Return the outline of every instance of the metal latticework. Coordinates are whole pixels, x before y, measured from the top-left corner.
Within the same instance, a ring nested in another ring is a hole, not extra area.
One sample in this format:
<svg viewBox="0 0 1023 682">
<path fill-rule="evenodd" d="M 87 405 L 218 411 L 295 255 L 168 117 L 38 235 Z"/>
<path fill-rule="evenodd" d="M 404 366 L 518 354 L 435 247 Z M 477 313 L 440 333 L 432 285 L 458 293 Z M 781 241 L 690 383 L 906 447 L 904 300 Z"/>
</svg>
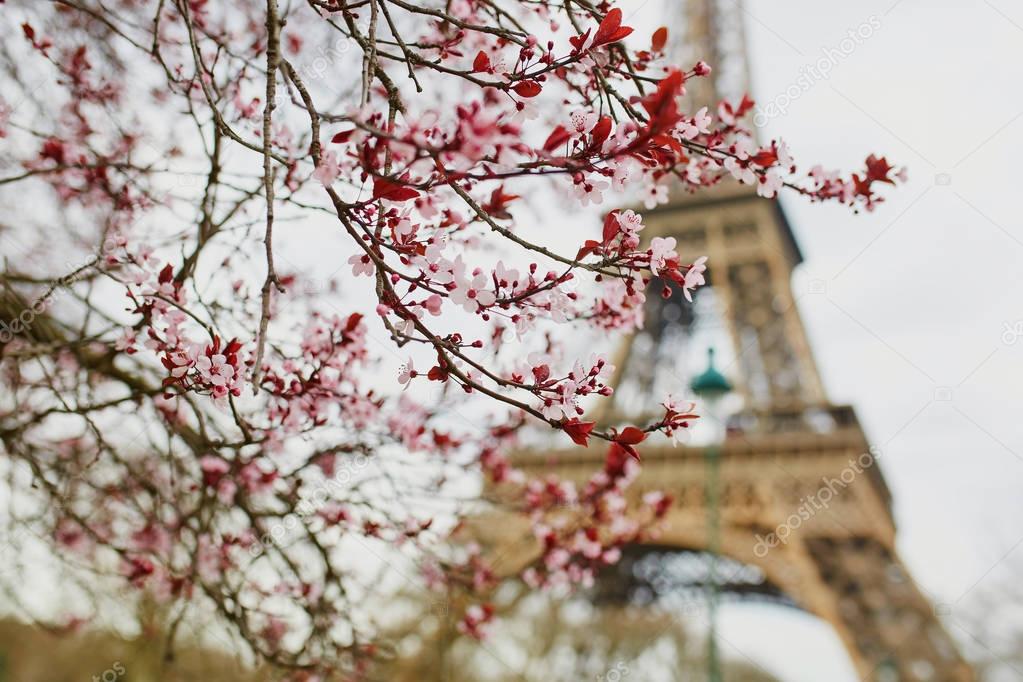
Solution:
<svg viewBox="0 0 1023 682">
<path fill-rule="evenodd" d="M 697 289 L 693 304 L 686 301 L 677 285 L 654 278 L 648 287 L 644 316 L 647 322 L 641 330 L 631 338 L 625 365 L 621 367 L 615 400 L 617 416 L 635 421 L 649 416 L 658 409 L 663 396 L 680 386 L 686 386 L 705 355 L 704 348 L 716 337 L 726 334 L 720 302 L 711 286 Z M 665 299 L 661 294 L 666 285 L 671 292 L 671 296 Z M 708 280 L 714 275 L 708 271 Z"/>
<path fill-rule="evenodd" d="M 712 111 L 720 99 L 736 100 L 749 90 L 749 75 L 744 24 L 744 13 L 741 0 L 681 0 L 683 30 L 679 31 L 679 39 L 674 42 L 671 54 L 672 62 L 689 69 L 699 59 L 711 64 L 713 70 L 709 77 L 697 79 L 686 85 L 695 109 L 701 106 L 708 106 Z"/>
<path fill-rule="evenodd" d="M 700 335 L 723 334 L 731 359 L 721 364 L 745 406 L 731 418 L 727 440 L 710 458 L 705 448 L 645 446 L 641 474 L 629 491 L 633 505 L 649 490 L 665 491 L 675 499 L 654 546 L 628 548 L 620 566 L 601 575 L 594 592 L 595 600 L 618 603 L 661 603 L 672 598 L 692 602 L 709 584 L 725 599 L 769 599 L 810 611 L 833 626 L 863 679 L 877 679 L 877 670 L 888 669 L 901 681 L 972 682 L 976 676 L 897 557 L 889 491 L 852 407 L 832 405 L 825 395 L 791 287 L 792 272 L 802 256 L 779 204 L 757 197 L 753 189 L 726 182 L 693 196 L 686 195 L 644 214 L 647 238 L 673 236 L 685 254 L 707 255 L 711 282 L 691 307 L 676 290 L 667 300 L 659 299 L 660 284 L 651 286 L 644 330 L 628 337 L 615 359 L 614 398 L 589 417 L 607 424 L 638 421 L 651 414 L 667 392 L 689 385 L 695 360 L 709 344 Z M 676 47 L 675 61 L 686 65 L 701 57 L 716 66 L 712 79 L 695 79 L 689 94 L 702 104 L 740 95 L 748 86 L 741 0 L 684 0 L 685 39 Z M 581 485 L 604 462 L 602 449 L 521 453 L 514 464 L 535 475 L 555 474 Z M 490 544 L 532 546 L 527 524 L 508 524 L 487 524 L 496 531 Z M 521 550 L 508 567 L 520 567 L 536 556 Z"/>
<path fill-rule="evenodd" d="M 712 577 L 712 563 L 716 562 L 713 573 L 724 601 L 769 603 L 792 607 L 798 606 L 783 590 L 769 580 L 763 571 L 756 566 L 701 551 L 651 545 L 634 545 L 625 548 L 621 560 L 601 573 L 592 592 L 593 601 L 600 604 L 627 604 L 639 606 L 656 606 L 668 612 L 686 613 L 706 606 L 706 592 Z"/>
</svg>

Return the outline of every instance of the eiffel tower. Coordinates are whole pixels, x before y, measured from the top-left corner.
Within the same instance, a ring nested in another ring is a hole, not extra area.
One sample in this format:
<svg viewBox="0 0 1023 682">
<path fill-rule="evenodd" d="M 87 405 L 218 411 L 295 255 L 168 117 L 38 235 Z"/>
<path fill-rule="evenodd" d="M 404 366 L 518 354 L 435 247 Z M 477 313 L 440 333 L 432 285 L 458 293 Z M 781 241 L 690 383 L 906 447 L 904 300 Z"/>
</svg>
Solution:
<svg viewBox="0 0 1023 682">
<path fill-rule="evenodd" d="M 960 682 L 976 678 L 897 555 L 890 493 L 852 407 L 828 402 L 795 302 L 790 276 L 803 257 L 779 203 L 759 198 L 751 188 L 725 183 L 692 196 L 678 192 L 671 202 L 644 214 L 647 236 L 674 236 L 685 254 L 709 256 L 708 286 L 699 290 L 694 306 L 686 303 L 677 291 L 667 301 L 656 294 L 663 284 L 651 286 L 644 330 L 625 340 L 616 357 L 615 396 L 604 410 L 586 417 L 608 425 L 643 422 L 669 390 L 689 385 L 695 363 L 716 336 L 726 360 L 722 369 L 733 378 L 741 408 L 731 416 L 715 467 L 715 490 L 710 498 L 705 447 L 644 447 L 642 472 L 630 490 L 633 504 L 649 489 L 671 493 L 675 501 L 656 544 L 627 547 L 620 564 L 599 578 L 594 598 L 605 602 L 642 601 L 665 591 L 706 588 L 708 556 L 713 557 L 715 587 L 727 597 L 765 599 L 797 607 L 831 624 L 862 680 Z M 688 98 L 698 106 L 737 96 L 749 89 L 741 0 L 684 0 L 684 36 L 673 63 L 691 64 L 701 57 L 714 66 L 712 77 L 691 81 Z M 520 453 L 514 464 L 538 476 L 550 471 L 580 483 L 603 463 L 604 449 Z M 506 519 L 477 533 L 511 573 L 538 555 L 523 524 Z M 716 530 L 707 522 L 713 510 Z"/>
</svg>

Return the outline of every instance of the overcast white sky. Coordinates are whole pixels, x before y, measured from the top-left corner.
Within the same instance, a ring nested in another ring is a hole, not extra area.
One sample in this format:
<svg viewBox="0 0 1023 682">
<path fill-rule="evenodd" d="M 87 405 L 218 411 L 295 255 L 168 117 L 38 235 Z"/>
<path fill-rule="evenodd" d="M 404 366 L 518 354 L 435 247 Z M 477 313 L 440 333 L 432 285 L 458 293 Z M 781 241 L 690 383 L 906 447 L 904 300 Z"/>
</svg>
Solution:
<svg viewBox="0 0 1023 682">
<path fill-rule="evenodd" d="M 785 91 L 828 48 L 839 48 L 848 31 L 877 18 L 877 29 L 820 80 L 794 100 L 785 115 L 770 119 L 765 132 L 786 138 L 800 158 L 848 169 L 872 151 L 909 166 L 910 181 L 873 215 L 853 216 L 837 207 L 812 206 L 793 197 L 782 199 L 806 259 L 796 275 L 799 303 L 831 400 L 855 405 L 871 441 L 882 449 L 882 467 L 894 494 L 899 549 L 922 588 L 950 613 L 945 622 L 958 639 L 970 639 L 962 614 L 979 591 L 1019 574 L 1023 561 L 1023 419 L 1020 414 L 1023 371 L 1023 219 L 1020 215 L 1020 153 L 1023 147 L 1023 3 L 1006 0 L 876 0 L 855 3 L 747 0 L 745 10 L 755 98 L 766 103 Z M 724 618 L 725 651 L 751 658 L 785 680 L 856 680 L 833 634 L 812 620 L 745 609 Z M 824 293 L 809 293 L 814 279 L 824 282 Z M 787 627 L 774 629 L 780 617 Z"/>
</svg>

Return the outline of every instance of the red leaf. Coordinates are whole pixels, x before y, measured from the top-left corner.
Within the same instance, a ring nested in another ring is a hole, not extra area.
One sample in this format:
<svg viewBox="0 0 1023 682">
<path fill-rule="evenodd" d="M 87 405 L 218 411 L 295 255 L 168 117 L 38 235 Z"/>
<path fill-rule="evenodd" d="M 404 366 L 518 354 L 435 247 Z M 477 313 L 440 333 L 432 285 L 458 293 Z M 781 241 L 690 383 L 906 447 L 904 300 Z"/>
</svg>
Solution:
<svg viewBox="0 0 1023 682">
<path fill-rule="evenodd" d="M 347 142 L 350 137 L 354 133 L 355 129 L 345 131 L 339 132 L 331 138 L 331 143 L 340 143 Z"/>
<path fill-rule="evenodd" d="M 684 157 L 684 149 L 678 141 L 672 136 L 668 134 L 658 134 L 653 137 L 651 141 L 663 147 L 668 147 L 675 151 L 679 157 Z M 683 158 L 679 158 L 679 162 L 681 162 Z"/>
<path fill-rule="evenodd" d="M 646 433 L 636 427 L 630 426 L 624 429 L 615 439 L 616 442 L 625 445 L 635 445 L 646 439 Z"/>
<path fill-rule="evenodd" d="M 617 214 L 614 212 L 609 212 L 605 218 L 603 226 L 602 238 L 604 244 L 609 243 L 620 230 L 620 223 Z"/>
<path fill-rule="evenodd" d="M 542 86 L 535 81 L 529 80 L 525 81 L 521 81 L 511 88 L 520 96 L 526 98 L 531 98 L 537 96 L 542 90 Z"/>
<path fill-rule="evenodd" d="M 550 378 L 550 370 L 548 365 L 544 364 L 531 369 L 537 384 L 541 384 Z"/>
<path fill-rule="evenodd" d="M 634 29 L 630 27 L 621 27 L 612 35 L 608 41 L 610 43 L 618 42 L 626 37 L 632 33 Z"/>
<path fill-rule="evenodd" d="M 550 152 L 557 148 L 566 142 L 571 136 L 570 132 L 562 125 L 558 125 L 551 133 L 548 137 L 543 146 L 544 151 Z"/>
<path fill-rule="evenodd" d="M 385 178 L 374 178 L 373 199 L 384 199 L 392 201 L 406 201 L 419 196 L 419 192 L 412 188 L 399 185 L 390 181 Z"/>
<path fill-rule="evenodd" d="M 753 163 L 766 168 L 772 166 L 777 162 L 778 158 L 777 152 L 772 148 L 764 148 L 750 159 Z"/>
<path fill-rule="evenodd" d="M 360 313 L 352 313 L 347 320 L 345 328 L 345 331 L 349 333 L 355 330 L 364 316 Z"/>
<path fill-rule="evenodd" d="M 633 29 L 629 27 L 621 27 L 622 11 L 618 8 L 612 8 L 601 22 L 597 29 L 593 39 L 592 46 L 595 47 L 605 44 L 616 42 L 624 38 L 632 33 Z"/>
<path fill-rule="evenodd" d="M 853 174 L 852 178 L 856 194 L 869 198 L 872 194 L 871 183 L 870 179 L 861 179 L 858 174 Z"/>
<path fill-rule="evenodd" d="M 591 131 L 592 139 L 592 146 L 596 146 L 601 144 L 606 140 L 610 133 L 612 125 L 611 117 L 607 116 L 602 116 Z"/>
<path fill-rule="evenodd" d="M 751 109 L 752 109 L 755 103 L 747 94 L 744 94 L 742 99 L 737 109 L 735 110 L 734 115 L 737 119 L 742 117 Z"/>
<path fill-rule="evenodd" d="M 504 194 L 504 186 L 500 185 L 492 191 L 489 201 L 483 208 L 493 216 L 506 219 L 511 217 L 506 207 L 510 202 L 520 198 L 519 195 L 509 194 Z"/>
<path fill-rule="evenodd" d="M 487 54 L 481 50 L 479 51 L 474 60 L 473 65 L 472 73 L 489 71 L 491 68 L 491 63 Z"/>
<path fill-rule="evenodd" d="M 866 166 L 867 170 L 866 177 L 868 181 L 877 181 L 893 184 L 895 182 L 888 177 L 889 173 L 893 168 L 887 161 L 885 157 L 878 157 L 872 154 L 866 159 Z"/>
<path fill-rule="evenodd" d="M 561 425 L 563 429 L 576 444 L 587 447 L 589 436 L 595 425 L 595 422 L 582 422 L 577 419 L 573 419 Z"/>
<path fill-rule="evenodd" d="M 158 282 L 162 284 L 167 283 L 171 281 L 173 277 L 173 269 L 170 263 L 167 263 L 164 267 L 160 272 L 158 276 Z"/>
<path fill-rule="evenodd" d="M 640 457 L 638 451 L 630 445 L 624 445 L 616 442 L 612 442 L 607 453 L 605 464 L 605 472 L 613 478 L 621 477 L 625 472 L 625 464 L 629 456 L 639 461 Z"/>
<path fill-rule="evenodd" d="M 590 33 L 588 28 L 585 33 L 574 36 L 569 36 L 569 41 L 575 50 L 580 50 L 588 38 Z"/>
<path fill-rule="evenodd" d="M 667 76 L 658 83 L 657 90 L 641 100 L 641 104 L 650 116 L 648 126 L 651 134 L 658 134 L 674 126 L 680 118 L 676 99 L 680 94 L 684 80 L 681 72 L 676 69 L 671 71 Z"/>
<path fill-rule="evenodd" d="M 620 27 L 623 14 L 620 8 L 612 8 L 605 16 L 601 22 L 594 37 L 594 42 L 598 42 L 597 39 L 612 34 Z"/>
<path fill-rule="evenodd" d="M 35 37 L 35 33 L 34 29 L 31 25 L 26 22 L 22 24 L 22 29 L 24 34 L 29 41 L 34 41 Z"/>
<path fill-rule="evenodd" d="M 575 259 L 578 261 L 585 257 L 585 256 L 595 252 L 601 247 L 600 243 L 594 240 L 587 240 L 577 253 Z"/>
<path fill-rule="evenodd" d="M 665 100 L 672 98 L 677 94 L 681 87 L 683 81 L 681 72 L 673 68 L 665 78 L 658 82 L 657 90 L 641 100 L 641 104 L 650 116 L 654 116 L 660 109 L 664 107 Z"/>
<path fill-rule="evenodd" d="M 654 52 L 661 52 L 664 48 L 666 44 L 668 36 L 668 30 L 666 27 L 662 26 L 655 31 L 652 36 L 651 46 Z"/>
</svg>

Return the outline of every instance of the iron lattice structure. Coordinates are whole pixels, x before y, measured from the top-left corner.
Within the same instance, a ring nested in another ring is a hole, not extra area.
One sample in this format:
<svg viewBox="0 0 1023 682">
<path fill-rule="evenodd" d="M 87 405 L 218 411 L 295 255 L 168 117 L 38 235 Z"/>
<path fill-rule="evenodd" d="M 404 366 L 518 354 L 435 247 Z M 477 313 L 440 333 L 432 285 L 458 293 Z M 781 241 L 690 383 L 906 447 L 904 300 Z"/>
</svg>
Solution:
<svg viewBox="0 0 1023 682">
<path fill-rule="evenodd" d="M 681 194 L 668 204 L 645 213 L 646 237 L 674 236 L 687 254 L 709 255 L 709 288 L 689 307 L 676 292 L 667 302 L 651 291 L 644 330 L 625 340 L 616 357 L 615 399 L 600 413 L 586 417 L 607 425 L 637 421 L 654 414 L 664 394 L 655 382 L 667 375 L 675 385 L 686 385 L 691 371 L 685 364 L 687 341 L 716 324 L 734 353 L 728 370 L 745 407 L 730 419 L 728 435 L 720 451 L 717 503 L 721 529 L 713 540 L 724 563 L 717 570 L 725 597 L 766 599 L 804 609 L 834 626 L 863 680 L 889 678 L 902 681 L 967 682 L 976 678 L 896 553 L 890 494 L 852 407 L 832 405 L 826 397 L 792 291 L 791 276 L 803 257 L 779 203 L 760 199 L 751 188 L 725 183 L 695 196 Z M 621 567 L 603 574 L 593 596 L 598 601 L 649 603 L 669 592 L 699 591 L 706 585 L 698 567 L 709 546 L 706 469 L 702 447 L 646 447 L 642 473 L 629 492 L 634 503 L 648 490 L 665 490 L 676 499 L 655 546 L 636 546 L 625 553 Z M 715 64 L 713 77 L 694 81 L 689 93 L 697 106 L 742 94 L 748 84 L 740 0 L 685 0 L 686 41 L 673 55 L 680 64 L 691 63 L 699 56 Z M 510 573 L 529 563 L 539 553 L 524 520 L 507 519 L 480 525 L 480 533 Z M 539 475 L 553 467 L 559 475 L 580 483 L 604 460 L 600 445 L 587 449 L 518 453 L 515 464 Z M 784 526 L 793 527 L 795 514 L 799 524 L 785 541 L 770 547 L 763 541 Z M 689 556 L 689 573 L 670 574 L 679 556 Z M 651 565 L 660 571 L 660 588 L 650 576 Z M 754 572 L 736 580 L 745 566 Z"/>
</svg>

